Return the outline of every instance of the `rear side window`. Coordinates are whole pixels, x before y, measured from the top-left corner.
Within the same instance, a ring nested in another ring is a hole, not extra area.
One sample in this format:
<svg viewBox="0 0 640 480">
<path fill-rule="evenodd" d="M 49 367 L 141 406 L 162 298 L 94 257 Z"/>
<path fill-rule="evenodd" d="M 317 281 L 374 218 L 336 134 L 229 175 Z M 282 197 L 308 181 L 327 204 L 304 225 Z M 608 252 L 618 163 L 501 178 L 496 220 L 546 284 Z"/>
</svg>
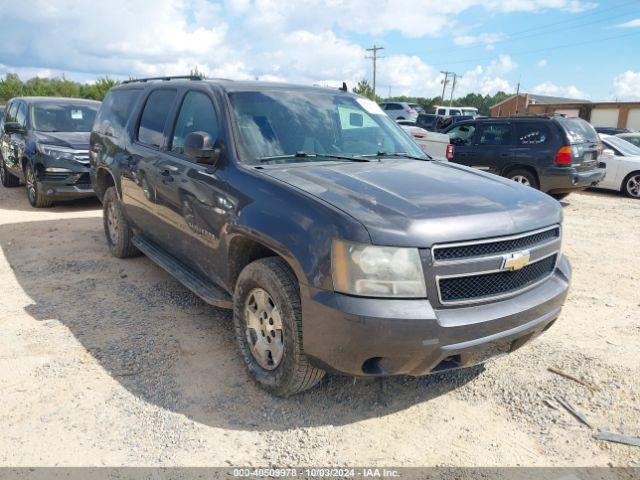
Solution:
<svg viewBox="0 0 640 480">
<path fill-rule="evenodd" d="M 120 136 L 125 126 L 137 99 L 141 91 L 140 89 L 119 89 L 110 91 L 104 99 L 96 117 L 93 130 L 105 135 L 112 136 Z"/>
<path fill-rule="evenodd" d="M 475 125 L 462 125 L 453 128 L 447 132 L 453 145 L 470 145 L 472 141 L 474 135 L 475 129 Z"/>
<path fill-rule="evenodd" d="M 578 118 L 558 118 L 558 122 L 565 132 L 571 144 L 575 144 L 591 142 L 598 142 L 599 138 L 597 133 L 593 127 L 589 123 L 582 119 Z"/>
<path fill-rule="evenodd" d="M 442 108 L 437 110 L 437 115 L 446 115 L 446 109 Z"/>
<path fill-rule="evenodd" d="M 402 105 L 396 103 L 392 103 L 387 105 L 386 110 L 401 110 L 403 109 Z"/>
<path fill-rule="evenodd" d="M 511 142 L 511 128 L 509 124 L 489 124 L 482 127 L 479 142 L 482 145 L 509 145 Z"/>
<path fill-rule="evenodd" d="M 517 123 L 516 126 L 517 144 L 525 146 L 538 145 L 548 143 L 551 139 L 551 133 L 547 124 L 540 122 L 523 123 Z"/>
<path fill-rule="evenodd" d="M 140 121 L 137 138 L 141 142 L 150 146 L 159 147 L 163 144 L 163 132 L 167 117 L 176 96 L 176 90 L 163 89 L 159 89 L 152 92 L 147 99 Z"/>
<path fill-rule="evenodd" d="M 449 115 L 454 116 L 459 116 L 461 115 L 461 111 L 456 109 L 454 109 L 449 111 Z"/>
</svg>

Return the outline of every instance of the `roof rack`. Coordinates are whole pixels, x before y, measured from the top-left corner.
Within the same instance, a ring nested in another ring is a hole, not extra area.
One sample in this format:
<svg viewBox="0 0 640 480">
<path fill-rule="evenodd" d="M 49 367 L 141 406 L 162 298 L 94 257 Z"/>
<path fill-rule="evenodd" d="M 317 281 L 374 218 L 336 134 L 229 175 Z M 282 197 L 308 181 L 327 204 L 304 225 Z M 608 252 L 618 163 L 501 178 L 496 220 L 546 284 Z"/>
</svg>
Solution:
<svg viewBox="0 0 640 480">
<path fill-rule="evenodd" d="M 144 82 L 157 80 L 166 81 L 177 79 L 200 80 L 204 80 L 204 77 L 200 75 L 186 75 L 182 76 L 167 76 L 157 77 L 139 78 L 126 80 L 121 83 L 125 84 L 137 82 Z"/>
</svg>

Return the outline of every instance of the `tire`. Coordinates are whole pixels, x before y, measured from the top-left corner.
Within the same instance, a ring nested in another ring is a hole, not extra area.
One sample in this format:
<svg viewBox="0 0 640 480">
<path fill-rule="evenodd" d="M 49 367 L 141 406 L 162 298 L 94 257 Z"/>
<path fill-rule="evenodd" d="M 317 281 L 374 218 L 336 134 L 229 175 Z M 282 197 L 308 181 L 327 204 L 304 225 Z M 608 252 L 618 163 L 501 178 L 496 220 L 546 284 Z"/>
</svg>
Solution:
<svg viewBox="0 0 640 480">
<path fill-rule="evenodd" d="M 567 197 L 571 193 L 560 193 L 556 194 L 551 194 L 552 197 L 559 201 Z"/>
<path fill-rule="evenodd" d="M 632 198 L 640 199 L 640 171 L 636 171 L 631 173 L 626 177 L 622 183 L 621 190 L 624 194 Z"/>
<path fill-rule="evenodd" d="M 508 173 L 504 176 L 509 179 L 517 182 L 524 185 L 529 186 L 536 189 L 539 189 L 539 184 L 537 179 L 535 175 L 528 170 L 522 169 L 515 169 L 507 172 Z"/>
<path fill-rule="evenodd" d="M 28 200 L 31 206 L 35 208 L 50 208 L 53 204 L 53 200 L 49 198 L 41 191 L 35 170 L 31 164 L 27 163 L 24 169 L 25 175 L 25 185 L 26 187 Z"/>
<path fill-rule="evenodd" d="M 108 247 L 114 257 L 121 258 L 126 258 L 141 255 L 140 251 L 133 245 L 132 241 L 133 233 L 122 211 L 121 204 L 114 187 L 109 187 L 106 191 L 103 198 L 103 224 Z"/>
<path fill-rule="evenodd" d="M 277 396 L 286 397 L 299 393 L 316 385 L 326 373 L 322 370 L 311 366 L 303 351 L 301 307 L 298 282 L 293 273 L 285 262 L 276 256 L 257 260 L 245 267 L 238 278 L 234 294 L 234 324 L 237 342 L 250 375 L 259 386 Z M 267 355 L 261 356 L 253 353 L 260 351 L 262 347 L 269 348 Z M 260 308 L 260 304 L 268 306 L 267 311 Z M 253 324 L 255 328 L 247 328 Z"/>
<path fill-rule="evenodd" d="M 4 159 L 0 157 L 0 181 L 4 187 L 10 188 L 19 186 L 20 182 L 19 178 L 10 173 L 6 167 Z"/>
</svg>

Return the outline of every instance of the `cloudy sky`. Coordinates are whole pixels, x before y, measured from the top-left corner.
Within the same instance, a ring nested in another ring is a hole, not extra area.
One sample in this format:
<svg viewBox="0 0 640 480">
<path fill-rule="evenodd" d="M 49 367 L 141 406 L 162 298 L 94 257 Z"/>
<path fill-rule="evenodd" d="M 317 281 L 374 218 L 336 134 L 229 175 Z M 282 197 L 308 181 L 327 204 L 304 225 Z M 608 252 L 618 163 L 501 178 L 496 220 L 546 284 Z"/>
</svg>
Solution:
<svg viewBox="0 0 640 480">
<path fill-rule="evenodd" d="M 441 69 L 460 73 L 456 96 L 471 92 L 492 94 L 499 90 L 514 91 L 518 81 L 523 91 L 596 100 L 640 99 L 640 0 L 268 0 L 109 0 L 105 1 L 23 0 L 4 3 L 0 31 L 0 75 L 14 71 L 24 79 L 34 76 L 60 76 L 86 82 L 104 74 L 116 78 L 188 73 L 194 66 L 209 75 L 237 79 L 256 79 L 332 85 L 347 81 L 350 86 L 363 77 L 370 79 L 372 68 L 365 49 L 375 44 L 386 47 L 379 62 L 378 93 L 383 96 L 404 94 L 434 96 L 441 93 Z"/>
</svg>

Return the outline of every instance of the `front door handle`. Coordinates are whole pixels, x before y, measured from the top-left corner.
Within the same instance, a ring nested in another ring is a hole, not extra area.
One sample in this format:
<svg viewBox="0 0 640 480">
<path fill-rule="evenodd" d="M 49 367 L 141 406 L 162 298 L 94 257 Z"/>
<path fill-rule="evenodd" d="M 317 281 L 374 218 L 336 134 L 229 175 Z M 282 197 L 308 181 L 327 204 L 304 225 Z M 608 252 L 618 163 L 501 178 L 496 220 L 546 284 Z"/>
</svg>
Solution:
<svg viewBox="0 0 640 480">
<path fill-rule="evenodd" d="M 174 179 L 172 175 L 172 172 L 168 169 L 166 169 L 161 172 L 161 176 L 163 177 L 162 182 L 164 184 L 169 183 L 174 181 Z"/>
</svg>

